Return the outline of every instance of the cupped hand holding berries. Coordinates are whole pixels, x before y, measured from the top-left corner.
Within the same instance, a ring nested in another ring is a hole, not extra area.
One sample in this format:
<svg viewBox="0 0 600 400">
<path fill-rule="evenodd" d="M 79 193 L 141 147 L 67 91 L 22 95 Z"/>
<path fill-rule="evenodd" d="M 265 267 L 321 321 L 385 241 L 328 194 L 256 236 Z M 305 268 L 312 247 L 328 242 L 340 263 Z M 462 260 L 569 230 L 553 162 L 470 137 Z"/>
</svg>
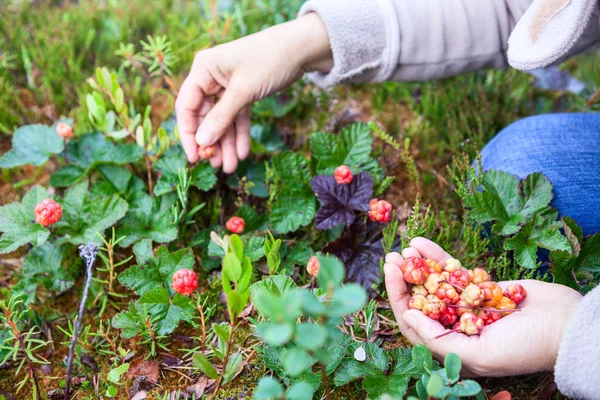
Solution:
<svg viewBox="0 0 600 400">
<path fill-rule="evenodd" d="M 449 353 L 456 353 L 463 362 L 463 370 L 467 376 L 507 376 L 553 370 L 563 333 L 582 296 L 574 290 L 565 286 L 532 280 L 497 282 L 505 294 L 515 301 L 519 300 L 518 307 L 522 311 L 512 313 L 498 320 L 490 321 L 490 316 L 485 313 L 474 314 L 470 312 L 465 312 L 466 317 L 456 321 L 456 328 L 461 323 L 465 325 L 465 329 L 480 331 L 479 335 L 470 336 L 463 334 L 453 333 L 440 337 L 449 331 L 437 320 L 430 318 L 417 309 L 409 309 L 409 301 L 411 295 L 401 269 L 407 257 L 422 257 L 436 261 L 443 265 L 452 257 L 435 243 L 423 238 L 416 238 L 411 241 L 411 246 L 403 250 L 402 254 L 390 253 L 386 256 L 385 271 L 385 282 L 391 305 L 400 329 L 406 338 L 414 344 L 425 344 L 440 361 Z M 443 313 L 440 320 L 452 320 L 454 318 Z M 482 326 L 480 318 L 489 325 Z M 493 286 L 487 296 L 495 292 Z M 460 314 L 460 308 L 456 308 L 456 315 Z"/>
</svg>

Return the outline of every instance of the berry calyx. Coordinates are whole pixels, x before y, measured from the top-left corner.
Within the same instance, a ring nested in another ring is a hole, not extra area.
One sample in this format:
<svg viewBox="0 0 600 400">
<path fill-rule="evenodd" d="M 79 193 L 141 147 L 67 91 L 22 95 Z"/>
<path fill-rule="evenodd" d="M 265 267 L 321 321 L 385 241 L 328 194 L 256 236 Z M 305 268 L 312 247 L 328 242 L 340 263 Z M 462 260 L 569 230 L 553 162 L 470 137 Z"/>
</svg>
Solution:
<svg viewBox="0 0 600 400">
<path fill-rule="evenodd" d="M 440 318 L 439 320 L 441 324 L 448 327 L 449 326 L 453 326 L 458 320 L 457 310 L 454 308 L 448 307 L 440 314 Z"/>
<path fill-rule="evenodd" d="M 470 284 L 471 280 L 469 275 L 466 269 L 457 269 L 449 273 L 450 275 L 447 280 L 451 284 L 461 289 L 463 289 Z"/>
<path fill-rule="evenodd" d="M 404 260 L 404 263 L 401 268 L 403 275 L 404 280 L 408 283 L 415 284 L 424 284 L 429 276 L 430 275 L 429 270 L 425 262 L 425 260 L 419 257 L 409 257 Z"/>
<path fill-rule="evenodd" d="M 192 270 L 188 269 L 179 269 L 174 273 L 172 281 L 172 288 L 178 293 L 185 295 L 189 295 L 197 289 L 198 285 L 197 277 L 196 273 Z"/>
<path fill-rule="evenodd" d="M 66 139 L 67 138 L 71 138 L 73 135 L 72 127 L 68 124 L 64 122 L 59 122 L 56 127 L 56 131 L 59 136 Z"/>
<path fill-rule="evenodd" d="M 392 205 L 388 202 L 384 200 L 379 200 L 376 198 L 371 200 L 369 205 L 371 210 L 368 212 L 368 216 L 372 221 L 383 222 L 389 222 L 391 218 L 392 212 Z"/>
<path fill-rule="evenodd" d="M 468 270 L 468 272 L 471 278 L 471 283 L 478 284 L 480 284 L 487 281 L 490 281 L 490 277 L 486 270 L 478 267 L 472 270 Z"/>
<path fill-rule="evenodd" d="M 411 309 L 423 310 L 423 309 L 428 302 L 428 301 L 425 296 L 419 295 L 413 295 L 409 301 L 408 306 Z"/>
<path fill-rule="evenodd" d="M 507 297 L 513 301 L 517 304 L 519 304 L 522 300 L 526 298 L 527 294 L 525 288 L 521 285 L 517 283 L 515 284 L 509 285 L 504 292 L 504 296 Z"/>
<path fill-rule="evenodd" d="M 460 296 L 456 290 L 451 284 L 447 283 L 442 283 L 436 292 L 436 296 L 447 304 L 455 304 L 460 300 Z"/>
<path fill-rule="evenodd" d="M 245 223 L 244 219 L 236 216 L 234 216 L 229 219 L 226 223 L 226 228 L 231 232 L 237 234 L 239 234 L 243 232 L 245 228 Z"/>
<path fill-rule="evenodd" d="M 483 290 L 484 300 L 484 305 L 487 307 L 496 307 L 501 300 L 503 295 L 501 287 L 495 282 L 488 281 L 480 284 L 479 287 Z"/>
<path fill-rule="evenodd" d="M 318 275 L 320 268 L 320 264 L 318 259 L 317 256 L 311 256 L 307 264 L 307 272 L 311 275 L 316 277 Z"/>
<path fill-rule="evenodd" d="M 450 258 L 446 260 L 445 264 L 444 271 L 451 272 L 462 269 L 462 265 L 460 261 L 456 259 L 452 258 Z"/>
<path fill-rule="evenodd" d="M 484 322 L 482 318 L 478 317 L 475 313 L 471 312 L 465 312 L 460 319 L 460 328 L 462 332 L 468 335 L 478 335 L 484 327 Z"/>
<path fill-rule="evenodd" d="M 431 294 L 435 294 L 440 286 L 444 281 L 445 280 L 440 274 L 436 273 L 431 273 L 424 284 L 424 286 L 430 295 Z"/>
<path fill-rule="evenodd" d="M 422 312 L 426 315 L 432 319 L 438 320 L 440 317 L 442 312 L 447 309 L 446 303 L 440 300 L 437 296 L 433 295 L 429 295 L 426 297 L 427 303 L 423 307 Z"/>
<path fill-rule="evenodd" d="M 62 208 L 58 203 L 51 199 L 46 199 L 36 205 L 34 209 L 34 213 L 36 222 L 45 227 L 53 224 L 59 221 L 62 217 Z"/>
<path fill-rule="evenodd" d="M 468 284 L 461 294 L 461 299 L 465 302 L 467 306 L 472 307 L 478 307 L 483 303 L 484 299 L 484 294 L 482 289 L 478 285 L 472 284 Z"/>
<path fill-rule="evenodd" d="M 199 145 L 198 150 L 198 156 L 203 160 L 207 160 L 215 156 L 216 154 L 216 149 L 214 145 L 207 146 Z"/>
<path fill-rule="evenodd" d="M 413 285 L 413 286 L 411 289 L 411 295 L 421 295 L 425 297 L 429 294 L 428 290 L 426 289 L 424 285 Z"/>
<path fill-rule="evenodd" d="M 344 165 L 343 165 L 336 168 L 335 167 L 334 173 L 334 177 L 337 183 L 340 184 L 347 184 L 351 183 L 353 179 L 353 175 L 352 172 L 348 166 Z"/>
<path fill-rule="evenodd" d="M 443 269 L 440 263 L 430 259 L 425 259 L 425 263 L 426 263 L 429 269 L 430 273 L 438 273 L 438 274 L 442 273 Z"/>
</svg>

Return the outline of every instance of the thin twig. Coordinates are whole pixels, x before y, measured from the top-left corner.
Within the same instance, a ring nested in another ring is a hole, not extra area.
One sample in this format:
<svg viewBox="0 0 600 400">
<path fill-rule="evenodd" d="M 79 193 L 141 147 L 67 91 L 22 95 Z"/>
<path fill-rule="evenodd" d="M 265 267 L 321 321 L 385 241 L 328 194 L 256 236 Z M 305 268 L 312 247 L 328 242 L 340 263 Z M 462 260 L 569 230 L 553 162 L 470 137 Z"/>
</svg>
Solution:
<svg viewBox="0 0 600 400">
<path fill-rule="evenodd" d="M 64 400 L 69 400 L 70 385 L 75 346 L 78 340 L 79 332 L 81 328 L 85 306 L 93 274 L 93 266 L 96 260 L 98 251 L 98 247 L 92 243 L 91 243 L 86 246 L 79 246 L 80 256 L 86 261 L 86 279 L 80 305 L 74 333 L 70 344 L 67 362 L 67 367 L 66 382 L 64 396 Z"/>
<path fill-rule="evenodd" d="M 223 361 L 223 367 L 216 384 L 212 400 L 216 399 L 217 394 L 221 386 L 224 376 L 228 362 L 229 357 L 231 352 L 231 348 L 233 345 L 233 341 L 234 333 L 236 325 L 234 320 L 230 325 L 230 335 L 227 342 L 227 346 L 225 354 Z"/>
</svg>

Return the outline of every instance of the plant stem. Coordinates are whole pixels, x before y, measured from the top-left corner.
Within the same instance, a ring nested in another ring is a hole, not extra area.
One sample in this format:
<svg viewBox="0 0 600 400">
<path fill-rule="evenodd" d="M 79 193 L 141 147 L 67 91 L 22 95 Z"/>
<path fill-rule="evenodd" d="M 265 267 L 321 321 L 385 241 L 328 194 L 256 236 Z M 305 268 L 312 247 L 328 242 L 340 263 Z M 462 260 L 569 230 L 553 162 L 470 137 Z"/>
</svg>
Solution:
<svg viewBox="0 0 600 400">
<path fill-rule="evenodd" d="M 319 363 L 321 372 L 322 381 L 324 393 L 326 399 L 328 400 L 332 399 L 330 394 L 331 390 L 329 385 L 328 378 L 325 365 L 323 363 Z"/>
<path fill-rule="evenodd" d="M 200 313 L 201 320 L 202 334 L 202 344 L 199 352 L 203 352 L 206 344 L 206 326 L 205 317 L 202 304 L 198 308 L 198 309 Z"/>
<path fill-rule="evenodd" d="M 147 171 L 147 181 L 148 179 L 149 192 L 151 196 L 153 195 L 153 191 L 152 172 L 150 159 L 146 154 L 145 159 Z"/>
<path fill-rule="evenodd" d="M 233 344 L 233 340 L 235 328 L 236 328 L 235 321 L 232 321 L 229 326 L 230 330 L 230 334 L 227 342 L 227 346 L 225 354 L 223 361 L 223 365 L 222 370 L 217 381 L 214 393 L 212 399 L 216 399 L 216 396 L 220 388 L 225 374 L 228 361 L 231 352 L 231 348 Z"/>
</svg>

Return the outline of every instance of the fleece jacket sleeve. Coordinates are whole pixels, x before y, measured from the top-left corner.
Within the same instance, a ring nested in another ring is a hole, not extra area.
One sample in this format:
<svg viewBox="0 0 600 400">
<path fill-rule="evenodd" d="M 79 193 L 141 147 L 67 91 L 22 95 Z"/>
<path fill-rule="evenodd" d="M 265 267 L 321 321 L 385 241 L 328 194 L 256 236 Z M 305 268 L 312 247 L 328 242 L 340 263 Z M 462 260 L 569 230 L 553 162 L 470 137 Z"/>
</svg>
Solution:
<svg viewBox="0 0 600 400">
<path fill-rule="evenodd" d="M 555 380 L 561 393 L 572 399 L 598 399 L 600 395 L 600 380 L 595 376 L 600 368 L 600 341 L 599 337 L 600 327 L 600 286 L 584 297 L 573 316 L 565 332 L 559 351 L 555 368 Z"/>
<path fill-rule="evenodd" d="M 323 21 L 329 36 L 334 60 L 334 67 L 328 74 L 313 73 L 309 76 L 318 86 L 327 87 L 345 81 L 357 82 L 395 80 L 420 80 L 445 77 L 482 68 L 501 68 L 507 66 L 506 55 L 508 37 L 519 18 L 524 14 L 532 0 L 309 0 L 301 7 L 300 16 L 315 11 Z"/>
</svg>

